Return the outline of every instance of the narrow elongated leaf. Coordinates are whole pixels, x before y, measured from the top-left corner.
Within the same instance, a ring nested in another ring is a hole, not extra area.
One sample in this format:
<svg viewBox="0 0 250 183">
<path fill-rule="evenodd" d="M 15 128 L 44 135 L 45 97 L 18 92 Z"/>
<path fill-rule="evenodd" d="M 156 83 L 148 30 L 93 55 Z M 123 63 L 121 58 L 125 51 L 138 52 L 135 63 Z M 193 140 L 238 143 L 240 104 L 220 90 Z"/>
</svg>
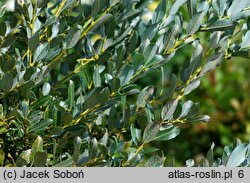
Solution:
<svg viewBox="0 0 250 183">
<path fill-rule="evenodd" d="M 132 54 L 135 50 L 136 49 L 139 37 L 138 33 L 136 32 L 138 31 L 133 31 L 133 35 L 132 35 L 129 43 L 127 47 L 127 50 L 128 54 Z"/>
<path fill-rule="evenodd" d="M 170 10 L 169 14 L 171 15 L 175 15 L 181 6 L 185 3 L 186 3 L 187 0 L 176 0 L 174 4 Z"/>
<path fill-rule="evenodd" d="M 159 4 L 154 12 L 152 19 L 152 23 L 156 23 L 162 20 L 166 12 L 166 0 L 162 0 L 160 4 Z"/>
<path fill-rule="evenodd" d="M 130 127 L 130 130 L 133 142 L 137 145 L 140 145 L 142 137 L 141 136 L 141 129 L 136 128 L 134 124 L 132 123 Z"/>
<path fill-rule="evenodd" d="M 241 47 L 242 48 L 246 48 L 250 47 L 250 30 L 248 30 L 245 34 L 242 40 Z"/>
<path fill-rule="evenodd" d="M 174 45 L 176 41 L 176 38 L 174 38 L 178 35 L 179 31 L 179 25 L 177 24 L 175 24 L 172 29 L 168 31 L 168 33 L 164 36 L 166 36 L 165 39 L 164 43 L 165 47 L 165 51 L 166 51 L 172 48 Z"/>
<path fill-rule="evenodd" d="M 180 131 L 181 130 L 177 127 L 173 127 L 162 131 L 159 131 L 154 139 L 154 140 L 159 141 L 165 141 L 170 140 L 174 138 L 179 135 Z"/>
<path fill-rule="evenodd" d="M 98 67 L 95 66 L 94 69 L 93 78 L 93 82 L 95 87 L 100 87 L 101 85 L 101 78 Z"/>
<path fill-rule="evenodd" d="M 69 5 L 71 5 L 77 0 L 68 0 L 64 1 L 66 3 L 64 3 L 60 12 L 58 12 L 58 15 L 69 7 L 71 6 Z M 62 2 L 61 1 L 61 3 L 62 3 Z"/>
<path fill-rule="evenodd" d="M 52 96 L 51 95 L 47 95 L 45 96 L 44 96 L 40 98 L 36 101 L 29 107 L 33 108 L 38 108 L 48 103 L 52 98 Z"/>
<path fill-rule="evenodd" d="M 244 145 L 246 144 L 241 143 L 243 144 L 241 144 L 234 149 L 229 157 L 228 161 L 227 162 L 226 166 L 231 167 L 235 167 L 240 166 L 242 162 L 246 159 L 246 155 L 248 148 Z"/>
<path fill-rule="evenodd" d="M 89 143 L 89 147 L 88 151 L 90 158 L 91 159 L 96 158 L 98 154 L 98 150 L 99 152 L 98 147 L 98 143 L 95 137 L 94 139 L 92 139 Z"/>
<path fill-rule="evenodd" d="M 236 25 L 233 21 L 229 20 L 218 20 L 216 21 L 210 25 L 206 27 L 201 28 L 201 30 L 206 31 L 219 31 L 232 30 L 235 26 Z"/>
<path fill-rule="evenodd" d="M 145 65 L 146 65 L 150 64 L 152 61 L 152 60 L 156 53 L 158 49 L 157 45 L 153 44 L 149 44 L 145 49 L 143 53 L 145 60 L 146 58 Z"/>
<path fill-rule="evenodd" d="M 74 90 L 75 86 L 74 83 L 71 79 L 69 82 L 68 93 L 68 101 L 69 109 L 71 110 L 73 108 L 74 104 L 75 88 Z"/>
<path fill-rule="evenodd" d="M 11 46 L 14 42 L 16 39 L 14 36 L 7 36 L 4 40 L 1 45 L 1 48 L 5 48 Z"/>
<path fill-rule="evenodd" d="M 215 146 L 215 145 L 213 142 L 207 154 L 207 158 L 210 168 L 213 164 L 214 160 L 214 154 L 213 150 Z"/>
<path fill-rule="evenodd" d="M 84 107 L 84 109 L 86 109 L 94 107 L 96 105 L 100 104 L 104 104 L 109 98 L 110 92 L 108 88 L 107 87 L 105 88 L 96 88 L 91 91 L 88 95 L 85 100 Z"/>
<path fill-rule="evenodd" d="M 187 119 L 189 123 L 190 122 L 207 122 L 211 119 L 210 118 L 208 115 L 204 115 L 202 116 L 192 117 Z"/>
<path fill-rule="evenodd" d="M 31 52 L 34 53 L 34 52 L 37 48 L 39 45 L 39 36 L 40 36 L 38 32 L 36 32 L 28 41 L 28 45 Z"/>
<path fill-rule="evenodd" d="M 72 48 L 76 45 L 80 38 L 81 32 L 81 31 L 77 29 L 71 28 L 68 33 L 66 37 L 66 41 L 67 47 L 68 49 Z"/>
<path fill-rule="evenodd" d="M 227 11 L 227 15 L 230 16 L 231 16 L 240 12 L 245 8 L 246 8 L 249 3 L 249 1 L 247 0 L 233 0 L 231 5 Z"/>
<path fill-rule="evenodd" d="M 14 79 L 11 73 L 7 73 L 5 74 L 4 74 L 2 78 L 0 80 L 0 89 L 1 89 L 6 92 L 10 91 L 13 86 Z"/>
<path fill-rule="evenodd" d="M 141 54 L 136 52 L 136 54 L 135 52 L 132 58 L 132 65 L 133 65 L 135 70 L 140 70 L 142 67 L 144 63 L 144 56 Z"/>
<path fill-rule="evenodd" d="M 37 151 L 39 152 L 35 152 L 34 157 L 34 161 L 33 163 L 34 167 L 45 167 L 47 160 L 47 156 L 46 152 Z"/>
<path fill-rule="evenodd" d="M 106 14 L 99 19 L 97 21 L 92 28 L 91 31 L 95 31 L 95 30 L 103 25 L 107 22 L 111 21 L 113 19 L 113 15 L 111 14 Z"/>
<path fill-rule="evenodd" d="M 6 23 L 7 22 L 1 22 L 0 25 L 1 29 L 0 30 L 0 34 L 1 36 L 5 36 L 7 28 Z"/>
<path fill-rule="evenodd" d="M 5 159 L 5 153 L 1 147 L 0 152 L 0 166 L 2 167 L 4 163 Z"/>
<path fill-rule="evenodd" d="M 166 158 L 165 157 L 161 157 L 157 155 L 153 155 L 155 156 L 150 157 L 145 166 L 148 167 L 163 167 L 163 165 L 165 161 Z"/>
<path fill-rule="evenodd" d="M 144 88 L 140 93 L 138 96 L 136 104 L 138 109 L 139 108 L 145 107 L 146 103 L 151 99 L 154 92 L 154 88 L 151 86 L 147 86 L 149 87 Z"/>
<path fill-rule="evenodd" d="M 196 11 L 196 9 L 197 1 L 195 0 L 187 0 L 187 5 L 190 18 L 191 18 L 195 15 Z"/>
<path fill-rule="evenodd" d="M 185 118 L 187 116 L 191 108 L 194 104 L 195 103 L 190 100 L 186 101 L 182 106 L 182 111 L 180 115 L 179 116 L 181 119 L 182 117 Z"/>
<path fill-rule="evenodd" d="M 188 94 L 195 89 L 200 85 L 200 80 L 198 79 L 199 80 L 195 80 L 188 84 L 189 85 L 185 88 L 184 92 L 184 95 L 187 95 Z"/>
<path fill-rule="evenodd" d="M 74 147 L 73 156 L 72 156 L 74 161 L 77 162 L 79 158 L 81 145 L 82 141 L 80 137 L 78 135 L 74 140 Z"/>
<path fill-rule="evenodd" d="M 187 28 L 187 34 L 192 35 L 196 32 L 197 32 L 201 25 L 204 15 L 204 13 L 200 12 L 202 13 L 198 13 L 194 15 L 194 16 L 190 21 Z"/>
<path fill-rule="evenodd" d="M 45 130 L 47 127 L 53 123 L 53 120 L 51 119 L 44 119 L 46 120 L 37 121 L 33 123 L 30 125 L 28 130 L 30 131 L 28 132 L 34 132 L 34 133 Z"/>
<path fill-rule="evenodd" d="M 49 94 L 51 89 L 51 87 L 49 83 L 47 82 L 46 81 L 43 85 L 42 90 L 42 92 L 44 96 Z"/>
<path fill-rule="evenodd" d="M 160 126 L 158 123 L 152 122 L 150 123 L 149 123 L 145 129 L 144 133 L 143 134 L 143 139 L 144 143 L 148 143 L 152 141 L 153 141 L 159 130 Z"/>
<path fill-rule="evenodd" d="M 53 166 L 56 167 L 71 167 L 73 165 L 74 161 L 72 157 L 69 157 L 69 158 L 63 161 L 62 161 L 59 163 Z"/>
<path fill-rule="evenodd" d="M 34 61 L 39 61 L 46 57 L 47 54 L 49 50 L 49 46 L 48 43 L 43 43 L 45 44 L 40 44 L 42 45 L 38 46 L 34 54 Z"/>
<path fill-rule="evenodd" d="M 222 57 L 222 53 L 217 53 L 213 55 L 208 59 L 207 63 L 203 66 L 203 67 L 199 75 L 202 77 L 203 76 L 208 72 L 212 70 L 217 66 L 220 64 Z"/>
<path fill-rule="evenodd" d="M 169 120 L 173 115 L 176 109 L 178 104 L 178 100 L 176 99 L 174 99 L 166 103 L 162 109 L 161 114 L 162 121 L 163 120 Z"/>
<path fill-rule="evenodd" d="M 133 66 L 129 65 L 126 65 L 122 71 L 120 78 L 120 82 L 121 86 L 127 84 L 128 84 L 128 83 L 134 74 L 134 70 Z"/>
<path fill-rule="evenodd" d="M 94 0 L 94 1 L 91 8 L 91 16 L 94 17 L 97 15 L 100 9 L 100 2 L 101 4 L 100 0 Z"/>
</svg>

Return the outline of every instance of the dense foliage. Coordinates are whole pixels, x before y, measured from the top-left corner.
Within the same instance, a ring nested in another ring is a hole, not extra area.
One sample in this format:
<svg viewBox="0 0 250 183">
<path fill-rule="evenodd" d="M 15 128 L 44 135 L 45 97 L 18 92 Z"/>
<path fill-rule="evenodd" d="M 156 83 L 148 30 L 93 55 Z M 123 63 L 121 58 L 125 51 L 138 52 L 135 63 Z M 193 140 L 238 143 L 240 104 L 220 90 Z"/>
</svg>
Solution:
<svg viewBox="0 0 250 183">
<path fill-rule="evenodd" d="M 173 161 L 166 157 L 168 149 L 161 148 L 160 144 L 173 139 L 178 135 L 183 125 L 195 122 L 208 122 L 209 116 L 199 114 L 199 101 L 184 100 L 186 96 L 200 85 L 201 78 L 220 64 L 222 60 L 237 56 L 249 58 L 250 38 L 249 22 L 250 4 L 248 0 L 216 0 L 212 1 L 196 0 L 178 0 L 174 2 L 162 0 L 151 17 L 147 17 L 149 0 L 111 0 L 107 1 L 99 0 L 89 1 L 63 0 L 54 2 L 47 0 L 17 0 L 14 13 L 6 12 L 3 6 L 0 11 L 0 146 L 0 165 L 5 166 L 171 166 Z M 209 160 L 202 163 L 206 165 L 216 165 L 249 166 L 249 159 L 247 155 L 250 146 L 236 142 L 235 151 L 226 147 L 225 153 L 229 159 L 237 159 L 237 164 L 224 159 L 216 164 Z M 193 52 L 189 59 L 180 61 L 182 66 L 176 76 L 173 72 L 167 73 L 168 66 L 181 49 L 189 49 Z M 145 85 L 142 80 L 156 73 L 157 78 L 149 85 Z M 202 43 L 201 38 L 204 34 L 209 38 L 208 43 Z M 161 83 L 161 87 L 154 87 L 157 80 Z M 183 9 L 187 7 L 187 15 Z"/>
</svg>

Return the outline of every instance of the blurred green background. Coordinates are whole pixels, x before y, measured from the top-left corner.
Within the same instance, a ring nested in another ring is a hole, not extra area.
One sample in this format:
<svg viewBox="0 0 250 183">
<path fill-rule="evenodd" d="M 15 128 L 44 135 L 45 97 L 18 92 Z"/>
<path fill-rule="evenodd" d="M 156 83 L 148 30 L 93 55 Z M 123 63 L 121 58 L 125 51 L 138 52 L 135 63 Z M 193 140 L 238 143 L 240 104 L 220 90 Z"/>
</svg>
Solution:
<svg viewBox="0 0 250 183">
<path fill-rule="evenodd" d="M 194 158 L 198 163 L 202 157 L 205 156 L 213 141 L 216 145 L 215 150 L 215 157 L 221 156 L 223 151 L 223 147 L 227 145 L 232 145 L 235 138 L 238 138 L 244 142 L 248 142 L 250 139 L 250 66 L 249 59 L 245 59 L 234 57 L 228 60 L 223 60 L 222 64 L 203 78 L 200 86 L 183 99 L 186 100 L 190 100 L 200 103 L 200 110 L 201 114 L 208 114 L 211 118 L 209 123 L 196 123 L 182 128 L 181 134 L 171 141 L 166 142 L 164 145 L 165 152 L 171 157 L 175 157 L 176 166 L 180 166 L 185 165 L 185 161 L 190 158 Z M 177 76 L 180 71 L 181 67 L 185 60 L 190 59 L 192 52 L 192 47 L 186 46 L 178 50 L 174 58 L 164 68 L 167 73 L 171 73 L 173 71 Z M 156 87 L 160 87 L 160 82 L 159 78 L 160 72 L 153 74 L 142 81 L 144 86 L 157 82 Z M 200 34 L 201 42 L 205 49 L 208 45 L 209 35 Z M 159 1 L 152 1 L 148 7 L 150 11 L 153 11 Z M 184 15 L 186 10 L 183 7 Z"/>
</svg>

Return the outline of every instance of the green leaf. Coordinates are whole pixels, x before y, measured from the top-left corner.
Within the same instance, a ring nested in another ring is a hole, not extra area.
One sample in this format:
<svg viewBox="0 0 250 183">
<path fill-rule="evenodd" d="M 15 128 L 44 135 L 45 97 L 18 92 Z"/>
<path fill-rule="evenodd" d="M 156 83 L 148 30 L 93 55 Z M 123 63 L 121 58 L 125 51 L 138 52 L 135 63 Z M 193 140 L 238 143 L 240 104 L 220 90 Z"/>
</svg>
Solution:
<svg viewBox="0 0 250 183">
<path fill-rule="evenodd" d="M 39 136 L 37 136 L 37 137 L 33 144 L 32 145 L 30 161 L 33 163 L 36 151 L 37 152 L 42 152 L 43 150 L 43 139 Z"/>
<path fill-rule="evenodd" d="M 186 101 L 182 106 L 182 111 L 180 115 L 179 114 L 179 118 L 185 118 L 188 114 L 191 109 L 191 108 L 194 104 L 195 103 L 190 100 Z"/>
<path fill-rule="evenodd" d="M 47 160 L 47 156 L 46 152 L 42 152 L 38 151 L 39 152 L 35 152 L 34 159 L 34 164 L 33 162 L 34 167 L 45 167 Z"/>
<path fill-rule="evenodd" d="M 37 6 L 40 8 L 42 8 L 48 4 L 49 0 L 37 0 Z"/>
<path fill-rule="evenodd" d="M 61 127 L 57 126 L 53 128 L 50 132 L 51 137 L 54 138 L 58 138 L 64 133 L 64 129 Z"/>
<path fill-rule="evenodd" d="M 234 149 L 229 157 L 229 158 L 226 165 L 228 167 L 235 167 L 240 166 L 242 162 L 246 159 L 246 154 L 248 150 L 248 147 L 244 146 L 246 145 L 242 143 L 243 144 L 241 144 Z"/>
<path fill-rule="evenodd" d="M 142 137 L 141 133 L 141 129 L 134 127 L 136 126 L 132 123 L 130 126 L 130 130 L 133 142 L 137 145 L 139 146 L 141 142 Z"/>
<path fill-rule="evenodd" d="M 34 54 L 34 61 L 36 62 L 41 60 L 45 58 L 49 50 L 49 44 L 47 43 L 43 43 L 45 44 L 40 44 L 42 45 L 38 46 Z"/>
<path fill-rule="evenodd" d="M 0 25 L 1 29 L 0 30 L 0 34 L 3 38 L 5 36 L 7 28 L 6 23 L 7 22 L 1 22 Z"/>
<path fill-rule="evenodd" d="M 159 130 L 160 126 L 158 123 L 152 122 L 148 124 L 144 131 L 143 136 L 143 141 L 144 143 L 148 143 L 152 141 L 153 141 Z"/>
<path fill-rule="evenodd" d="M 190 18 L 191 18 L 195 15 L 197 10 L 196 9 L 197 1 L 195 0 L 187 0 L 187 5 Z"/>
<path fill-rule="evenodd" d="M 28 41 L 28 45 L 31 52 L 34 53 L 37 48 L 39 45 L 39 36 L 40 36 L 38 32 L 36 32 Z"/>
<path fill-rule="evenodd" d="M 150 63 L 155 55 L 158 49 L 157 45 L 153 44 L 149 44 L 145 49 L 143 52 L 143 55 L 145 59 L 145 65 L 151 64 Z"/>
<path fill-rule="evenodd" d="M 139 35 L 138 35 L 137 31 L 133 31 L 133 33 L 130 39 L 130 41 L 127 47 L 127 52 L 128 54 L 132 54 L 135 50 L 137 48 L 137 44 L 139 39 Z"/>
<path fill-rule="evenodd" d="M 46 81 L 43 85 L 42 90 L 43 95 L 45 96 L 49 94 L 51 89 L 51 87 L 49 83 L 47 82 Z"/>
<path fill-rule="evenodd" d="M 91 30 L 93 32 L 94 31 L 106 23 L 112 20 L 113 19 L 113 15 L 108 13 L 109 14 L 106 14 L 97 20 L 97 21 L 94 25 Z"/>
<path fill-rule="evenodd" d="M 79 40 L 81 35 L 81 31 L 77 29 L 73 28 L 71 28 L 68 33 L 65 40 L 67 47 L 67 49 L 73 48 L 77 43 Z"/>
<path fill-rule="evenodd" d="M 30 105 L 31 109 L 33 108 L 34 109 L 38 108 L 48 103 L 52 98 L 52 96 L 51 95 L 47 95 L 45 96 L 44 96 L 40 98 L 32 104 L 31 103 L 31 107 Z"/>
<path fill-rule="evenodd" d="M 29 126 L 28 131 L 31 133 L 36 133 L 42 131 L 44 131 L 47 127 L 53 123 L 53 120 L 51 119 L 43 119 L 45 120 L 37 121 L 36 121 Z"/>
<path fill-rule="evenodd" d="M 98 148 L 98 143 L 96 139 L 97 138 L 93 138 L 89 143 L 89 147 L 88 151 L 90 159 L 93 159 L 97 157 L 99 151 Z"/>
<path fill-rule="evenodd" d="M 249 48 L 250 46 L 250 30 L 248 30 L 245 34 L 243 38 L 242 39 L 241 48 Z"/>
<path fill-rule="evenodd" d="M 212 33 L 211 33 L 209 41 L 209 47 L 213 48 L 217 48 L 219 45 L 219 43 L 221 36 L 222 33 L 220 32 L 214 32 Z"/>
<path fill-rule="evenodd" d="M 74 103 L 75 90 L 75 86 L 73 81 L 71 80 L 69 81 L 68 94 L 68 102 L 69 108 L 70 110 L 73 108 L 75 101 Z"/>
<path fill-rule="evenodd" d="M 166 40 L 164 44 L 165 46 L 165 51 L 167 51 L 171 49 L 174 45 L 176 41 L 176 37 L 179 33 L 179 29 L 180 29 L 178 24 L 176 24 L 172 27 L 173 28 L 169 30 L 166 35 L 163 35 L 167 38 L 165 38 Z"/>
<path fill-rule="evenodd" d="M 76 0 L 66 0 L 64 5 L 59 13 L 63 12 L 65 10 L 71 6 Z"/>
<path fill-rule="evenodd" d="M 171 15 L 175 15 L 178 11 L 181 6 L 185 3 L 186 3 L 187 0 L 176 0 L 174 4 L 170 10 L 169 14 Z"/>
<path fill-rule="evenodd" d="M 98 66 L 95 66 L 94 68 L 93 79 L 93 83 L 95 87 L 100 87 L 101 85 L 101 78 Z"/>
<path fill-rule="evenodd" d="M 153 24 L 158 22 L 162 21 L 164 16 L 166 12 L 166 0 L 162 0 L 159 4 L 154 12 L 152 19 L 152 22 Z"/>
<path fill-rule="evenodd" d="M 137 52 L 133 54 L 132 60 L 132 64 L 135 70 L 139 70 L 143 67 L 144 61 L 144 56 L 141 54 Z"/>
<path fill-rule="evenodd" d="M 143 108 L 145 107 L 147 102 L 149 102 L 152 98 L 154 91 L 154 87 L 150 86 L 148 86 L 146 87 L 142 90 L 138 96 L 136 103 L 138 109 L 139 108 Z"/>
<path fill-rule="evenodd" d="M 209 166 L 211 167 L 213 165 L 214 161 L 214 154 L 213 150 L 215 146 L 215 145 L 213 142 L 207 154 L 207 158 Z"/>
<path fill-rule="evenodd" d="M 84 105 L 84 109 L 92 108 L 93 107 L 97 105 L 98 104 L 104 104 L 109 98 L 110 92 L 108 88 L 107 87 L 105 88 L 96 88 L 91 91 L 86 98 Z"/>
<path fill-rule="evenodd" d="M 210 119 L 211 118 L 207 115 L 203 115 L 203 116 L 192 117 L 187 119 L 188 122 L 200 122 L 200 121 L 204 122 L 208 122 Z"/>
<path fill-rule="evenodd" d="M 126 52 L 126 48 L 124 44 L 123 44 L 121 45 L 120 45 L 116 51 L 116 65 L 117 69 L 120 69 L 123 63 L 124 57 Z"/>
<path fill-rule="evenodd" d="M 191 20 L 190 21 L 187 28 L 187 34 L 192 35 L 196 33 L 200 27 L 204 16 L 204 13 L 202 12 L 200 13 L 195 14 Z"/>
<path fill-rule="evenodd" d="M 220 65 L 223 54 L 221 53 L 216 53 L 209 58 L 208 59 L 206 63 L 201 70 L 200 74 L 199 74 L 201 77 L 205 75 L 208 72 L 215 69 L 218 65 Z"/>
<path fill-rule="evenodd" d="M 133 76 L 134 74 L 134 70 L 133 66 L 129 65 L 126 65 L 122 71 L 121 73 L 120 80 L 120 85 L 122 86 L 126 84 L 128 84 L 128 83 Z"/>
<path fill-rule="evenodd" d="M 231 16 L 240 12 L 245 8 L 247 8 L 247 5 L 249 5 L 249 1 L 247 0 L 234 0 L 231 5 L 227 11 L 227 15 L 230 16 Z"/>
<path fill-rule="evenodd" d="M 16 165 L 19 167 L 23 167 L 30 163 L 31 151 L 31 149 L 30 149 L 23 151 L 18 157 L 16 161 Z"/>
<path fill-rule="evenodd" d="M 187 161 L 185 162 L 187 167 L 191 167 L 194 166 L 195 163 L 193 159 L 187 159 L 189 160 L 185 160 Z"/>
<path fill-rule="evenodd" d="M 156 141 L 165 141 L 170 140 L 174 138 L 179 135 L 180 131 L 181 130 L 177 127 L 173 127 L 162 131 L 159 131 L 154 139 Z"/>
<path fill-rule="evenodd" d="M 94 0 L 94 1 L 91 8 L 91 17 L 95 17 L 98 13 L 100 9 L 100 0 Z"/>
<path fill-rule="evenodd" d="M 178 99 L 174 99 L 169 101 L 164 105 L 163 109 L 162 107 L 161 116 L 162 120 L 168 120 L 173 117 L 173 115 L 177 107 L 178 103 Z"/>
<path fill-rule="evenodd" d="M 200 80 L 198 79 L 196 80 L 195 80 L 189 83 L 185 89 L 184 91 L 184 95 L 190 94 L 189 93 L 197 88 L 200 84 Z"/>
<path fill-rule="evenodd" d="M 5 92 L 7 92 L 11 90 L 13 86 L 14 80 L 14 79 L 11 73 L 7 73 L 3 75 L 2 79 L 0 79 L 0 89 L 1 89 Z"/>
<path fill-rule="evenodd" d="M 65 160 L 58 163 L 59 164 L 54 165 L 54 167 L 71 167 L 73 165 L 74 161 L 72 157 L 69 157 L 69 158 Z"/>
<path fill-rule="evenodd" d="M 2 148 L 1 150 L 0 148 L 0 166 L 2 167 L 4 163 L 5 159 L 5 153 Z"/>
<path fill-rule="evenodd" d="M 163 167 L 164 163 L 166 158 L 165 157 L 161 157 L 157 155 L 153 155 L 155 156 L 150 157 L 145 166 L 148 167 Z"/>
<path fill-rule="evenodd" d="M 232 30 L 235 26 L 236 25 L 233 21 L 229 20 L 216 20 L 215 22 L 206 27 L 201 28 L 202 31 L 219 31 Z"/>
<path fill-rule="evenodd" d="M 81 138 L 78 136 L 74 139 L 74 147 L 73 156 L 72 156 L 74 161 L 77 162 L 79 160 L 80 150 L 82 142 Z"/>
<path fill-rule="evenodd" d="M 1 48 L 5 48 L 10 46 L 15 42 L 16 38 L 14 36 L 10 35 L 11 36 L 7 36 L 4 40 L 1 45 Z"/>
</svg>

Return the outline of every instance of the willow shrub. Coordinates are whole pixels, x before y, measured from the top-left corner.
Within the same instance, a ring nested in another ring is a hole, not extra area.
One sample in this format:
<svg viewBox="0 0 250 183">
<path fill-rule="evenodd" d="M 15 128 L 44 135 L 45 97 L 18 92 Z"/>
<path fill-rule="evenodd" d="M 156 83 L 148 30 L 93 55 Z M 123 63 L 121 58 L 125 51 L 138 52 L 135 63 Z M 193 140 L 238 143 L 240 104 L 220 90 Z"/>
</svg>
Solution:
<svg viewBox="0 0 250 183">
<path fill-rule="evenodd" d="M 1 166 L 166 166 L 170 165 L 164 149 L 154 148 L 154 143 L 172 140 L 180 133 L 181 125 L 196 122 L 205 122 L 209 121 L 209 116 L 200 114 L 198 102 L 184 100 L 186 96 L 200 85 L 201 78 L 220 64 L 222 60 L 236 56 L 249 57 L 250 37 L 249 25 L 250 5 L 249 0 L 215 0 L 211 1 L 197 0 L 178 0 L 174 2 L 162 0 L 149 20 L 143 19 L 147 10 L 148 0 L 97 0 L 89 1 L 63 0 L 54 2 L 47 0 L 17 0 L 14 12 L 5 12 L 4 6 L 1 8 L 0 37 L 0 162 Z M 187 60 L 183 60 L 180 75 L 172 73 L 165 73 L 164 69 L 176 54 L 181 54 L 177 49 L 188 47 L 193 55 Z M 153 83 L 143 88 L 140 84 L 142 80 L 154 72 L 158 72 L 158 78 L 161 82 L 161 87 L 156 88 Z M 205 48 L 201 42 L 201 34 L 206 34 L 209 38 L 209 46 Z M 186 6 L 189 14 L 182 13 Z M 249 146 L 243 145 L 246 153 Z M 240 153 L 244 160 L 245 154 Z"/>
</svg>

